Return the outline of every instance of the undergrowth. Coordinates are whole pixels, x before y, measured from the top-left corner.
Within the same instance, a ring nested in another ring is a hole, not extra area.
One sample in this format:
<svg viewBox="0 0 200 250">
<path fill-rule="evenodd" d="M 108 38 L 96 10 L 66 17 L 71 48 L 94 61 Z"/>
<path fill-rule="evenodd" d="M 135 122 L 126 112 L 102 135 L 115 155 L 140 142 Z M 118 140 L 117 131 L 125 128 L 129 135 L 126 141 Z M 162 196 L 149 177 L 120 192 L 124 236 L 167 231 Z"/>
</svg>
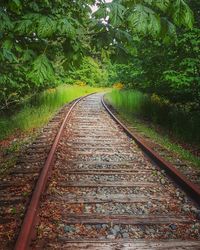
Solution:
<svg viewBox="0 0 200 250">
<path fill-rule="evenodd" d="M 162 127 L 162 123 L 157 122 L 160 120 L 167 121 L 167 113 L 164 109 L 167 107 L 161 107 L 159 110 L 159 106 L 155 107 L 155 103 L 152 103 L 150 98 L 140 92 L 136 91 L 113 91 L 106 95 L 106 100 L 118 111 L 120 116 L 124 119 L 130 124 L 138 131 L 145 136 L 147 136 L 156 143 L 160 144 L 170 151 L 171 151 L 178 155 L 181 159 L 186 160 L 193 164 L 193 165 L 200 168 L 200 159 L 189 151 L 185 149 L 179 144 L 172 141 L 171 136 L 176 138 L 183 139 L 177 131 L 181 132 L 178 127 L 174 131 L 172 126 L 168 128 L 166 127 Z M 181 123 L 185 122 L 179 117 L 173 116 L 174 121 L 170 120 L 166 126 L 170 126 L 170 122 L 175 122 L 173 123 L 182 126 L 187 126 L 188 123 L 185 121 L 186 125 Z M 185 133 L 190 133 L 190 128 L 185 129 Z M 154 118 L 149 116 L 154 114 Z M 145 113 L 150 111 L 150 114 Z M 199 129 L 193 128 L 197 131 Z M 194 127 L 197 124 L 193 124 Z M 188 137 L 184 137 L 185 140 Z M 197 134 L 195 140 L 198 136 Z M 155 115 L 157 118 L 156 120 Z M 177 120 L 180 119 L 180 121 Z"/>
<path fill-rule="evenodd" d="M 50 89 L 45 91 L 39 95 L 34 97 L 31 101 L 27 102 L 19 111 L 15 113 L 10 115 L 6 114 L 1 114 L 0 119 L 0 140 L 2 140 L 13 134 L 17 131 L 24 132 L 40 127 L 47 123 L 49 120 L 61 106 L 81 96 L 94 92 L 103 91 L 103 88 L 97 88 L 86 86 L 73 86 L 63 85 L 54 89 Z"/>
<path fill-rule="evenodd" d="M 159 125 L 166 134 L 171 135 L 181 141 L 187 143 L 196 144 L 198 147 L 200 144 L 200 129 L 199 131 L 200 123 L 200 116 L 198 111 L 191 110 L 189 104 L 184 106 L 179 104 L 174 104 L 170 103 L 167 99 L 162 98 L 154 94 L 150 96 L 134 90 L 122 90 L 124 91 L 113 90 L 107 97 L 111 103 L 115 107 L 119 110 L 129 115 L 137 118 L 142 119 L 152 124 Z"/>
</svg>

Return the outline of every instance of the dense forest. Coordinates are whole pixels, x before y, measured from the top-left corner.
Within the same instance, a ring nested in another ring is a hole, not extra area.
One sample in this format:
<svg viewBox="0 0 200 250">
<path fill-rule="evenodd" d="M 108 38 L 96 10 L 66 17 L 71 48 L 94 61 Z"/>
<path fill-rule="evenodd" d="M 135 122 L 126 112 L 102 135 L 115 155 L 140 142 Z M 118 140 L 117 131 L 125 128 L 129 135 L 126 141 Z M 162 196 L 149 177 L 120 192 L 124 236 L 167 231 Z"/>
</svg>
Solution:
<svg viewBox="0 0 200 250">
<path fill-rule="evenodd" d="M 199 38 L 200 32 L 198 18 L 199 0 L 160 0 L 156 1 L 148 0 L 134 0 L 127 1 L 119 0 L 107 1 L 103 0 L 97 1 L 92 0 L 84 1 L 48 1 L 32 1 L 10 0 L 0 2 L 1 44 L 0 58 L 1 62 L 0 89 L 0 97 L 1 109 L 6 109 L 22 101 L 29 95 L 64 82 L 71 83 L 82 81 L 92 85 L 111 85 L 117 81 L 122 82 L 126 87 L 139 89 L 146 92 L 155 93 L 166 97 L 174 102 L 191 102 L 194 109 L 199 105 L 200 96 L 199 69 Z"/>
<path fill-rule="evenodd" d="M 198 18 L 200 7 L 200 2 L 196 0 L 117 0 L 109 1 L 104 0 L 72 1 L 57 0 L 33 1 L 10 0 L 0 2 L 0 38 L 1 42 L 0 59 L 1 63 L 0 72 L 0 113 L 15 108 L 32 96 L 36 95 L 43 90 L 57 86 L 64 83 L 71 84 L 97 86 L 112 86 L 116 83 L 126 89 L 136 89 L 151 96 L 153 101 L 162 103 L 165 107 L 164 111 L 171 112 L 170 106 L 175 107 L 178 112 L 184 112 L 185 120 L 191 119 L 193 124 L 199 124 L 200 88 L 200 79 L 199 75 L 200 69 L 200 23 Z"/>
</svg>

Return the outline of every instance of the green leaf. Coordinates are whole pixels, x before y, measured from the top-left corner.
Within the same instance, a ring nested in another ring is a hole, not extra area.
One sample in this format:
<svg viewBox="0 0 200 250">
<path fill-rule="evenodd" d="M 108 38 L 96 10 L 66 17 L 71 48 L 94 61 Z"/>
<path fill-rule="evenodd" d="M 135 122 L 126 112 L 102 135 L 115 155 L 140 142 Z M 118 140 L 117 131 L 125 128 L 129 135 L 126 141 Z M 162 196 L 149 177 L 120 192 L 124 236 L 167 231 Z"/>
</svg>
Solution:
<svg viewBox="0 0 200 250">
<path fill-rule="evenodd" d="M 11 30 L 13 28 L 13 24 L 9 17 L 1 7 L 0 10 L 0 31 L 3 32 L 7 30 Z"/>
<path fill-rule="evenodd" d="M 96 10 L 93 14 L 93 17 L 94 15 L 97 19 L 106 18 L 107 14 L 108 16 L 108 11 L 105 3 L 103 4 L 101 4 L 99 8 L 98 7 L 97 12 Z"/>
<path fill-rule="evenodd" d="M 21 20 L 16 22 L 15 25 L 15 30 L 21 35 L 27 35 L 33 32 L 32 28 L 33 24 L 32 20 L 28 19 L 23 19 Z"/>
<path fill-rule="evenodd" d="M 170 0 L 155 0 L 157 1 L 153 1 L 153 4 L 157 7 L 164 12 L 166 12 L 170 6 Z"/>
<path fill-rule="evenodd" d="M 0 52 L 0 56 L 2 60 L 2 61 L 6 61 L 6 60 L 10 62 L 17 61 L 17 60 L 15 56 L 11 51 L 4 48 L 3 47 L 1 54 Z"/>
<path fill-rule="evenodd" d="M 107 3 L 107 5 L 106 5 L 108 9 L 109 9 L 108 14 L 111 24 L 115 25 L 119 25 L 121 24 L 123 20 L 123 16 L 125 11 L 126 10 L 124 6 L 119 3 L 115 2 L 110 2 L 112 3 Z"/>
<path fill-rule="evenodd" d="M 28 62 L 32 60 L 33 60 L 35 54 L 33 50 L 28 49 L 26 50 L 25 50 L 21 58 L 21 61 L 24 62 Z"/>
<path fill-rule="evenodd" d="M 20 1 L 21 0 L 10 0 L 9 3 L 10 9 L 14 12 L 18 14 L 19 14 L 22 9 L 22 5 Z"/>
<path fill-rule="evenodd" d="M 39 11 L 39 7 L 37 3 L 36 2 L 32 2 L 29 4 L 30 8 L 31 8 L 35 11 L 38 12 Z"/>
<path fill-rule="evenodd" d="M 47 16 L 41 16 L 38 21 L 38 24 L 37 33 L 39 37 L 50 37 L 55 32 L 56 28 L 56 23 L 51 17 Z"/>
<path fill-rule="evenodd" d="M 32 64 L 32 68 L 28 76 L 32 81 L 39 85 L 43 83 L 45 81 L 51 80 L 52 81 L 53 76 L 54 78 L 54 70 L 52 65 L 50 61 L 47 57 L 47 56 L 43 54 L 43 55 L 38 56 L 33 62 Z"/>
<path fill-rule="evenodd" d="M 150 34 L 155 35 L 160 33 L 161 26 L 160 21 L 160 17 L 151 9 L 143 5 L 139 4 L 137 4 L 134 9 L 132 13 L 129 15 L 128 19 L 130 27 L 134 30 L 140 33 L 145 34 Z"/>
<path fill-rule="evenodd" d="M 39 14 L 35 13 L 30 13 L 23 16 L 22 19 L 16 22 L 16 31 L 19 32 L 20 35 L 26 35 L 34 33 L 37 33 L 38 36 L 42 38 L 49 37 L 55 32 L 56 28 L 56 22 L 53 18 Z"/>
<path fill-rule="evenodd" d="M 166 18 L 162 17 L 161 20 L 161 30 L 160 35 L 164 42 L 169 43 L 172 38 L 176 38 L 176 28 L 172 22 L 171 22 Z"/>
<path fill-rule="evenodd" d="M 69 37 L 73 38 L 75 36 L 76 32 L 75 28 L 74 27 L 71 23 L 67 18 L 61 18 L 63 19 L 59 19 L 57 25 L 57 27 L 61 34 L 65 34 Z"/>
<path fill-rule="evenodd" d="M 13 42 L 10 40 L 5 40 L 2 46 L 2 48 L 4 48 L 8 50 L 11 50 L 13 47 Z"/>
<path fill-rule="evenodd" d="M 101 19 L 107 19 L 105 18 L 109 17 L 109 20 L 112 25 L 119 25 L 121 24 L 123 20 L 123 16 L 125 12 L 126 8 L 121 4 L 117 1 L 113 1 L 113 2 L 101 4 L 97 11 L 93 14 L 96 18 Z"/>
<path fill-rule="evenodd" d="M 171 9 L 172 17 L 175 24 L 179 26 L 183 25 L 189 28 L 192 28 L 193 26 L 194 19 L 192 11 L 189 7 L 184 0 L 174 0 Z"/>
<path fill-rule="evenodd" d="M 17 60 L 15 56 L 11 50 L 12 50 L 13 46 L 13 42 L 10 40 L 5 40 L 3 44 L 2 45 L 1 51 L 0 53 L 0 57 L 2 61 L 17 62 Z"/>
</svg>

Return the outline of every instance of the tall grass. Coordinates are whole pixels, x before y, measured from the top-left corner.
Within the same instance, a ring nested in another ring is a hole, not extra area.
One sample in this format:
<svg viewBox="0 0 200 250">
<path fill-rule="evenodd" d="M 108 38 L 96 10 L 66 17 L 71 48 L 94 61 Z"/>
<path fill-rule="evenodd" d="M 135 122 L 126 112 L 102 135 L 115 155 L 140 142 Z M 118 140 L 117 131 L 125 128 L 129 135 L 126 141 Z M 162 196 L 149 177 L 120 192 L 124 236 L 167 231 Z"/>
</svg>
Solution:
<svg viewBox="0 0 200 250">
<path fill-rule="evenodd" d="M 159 97 L 155 95 L 149 96 L 137 91 L 121 91 L 115 90 L 107 95 L 107 97 L 110 103 L 121 112 L 125 113 L 131 117 L 133 117 L 145 120 L 153 124 L 159 125 L 162 130 L 168 134 L 173 135 L 174 138 L 180 139 L 184 142 L 193 143 L 200 145 L 200 114 L 197 112 L 191 112 L 185 107 L 176 106 L 171 104 L 166 100 Z"/>
<path fill-rule="evenodd" d="M 61 106 L 81 96 L 91 93 L 101 91 L 103 90 L 99 88 L 95 88 L 87 86 L 73 86 L 63 85 L 54 89 L 50 89 L 38 95 L 33 98 L 28 102 L 17 112 L 11 115 L 2 114 L 0 117 L 0 140 L 4 139 L 8 136 L 12 134 L 17 130 L 24 132 L 31 129 L 40 127 L 46 123 Z"/>
</svg>

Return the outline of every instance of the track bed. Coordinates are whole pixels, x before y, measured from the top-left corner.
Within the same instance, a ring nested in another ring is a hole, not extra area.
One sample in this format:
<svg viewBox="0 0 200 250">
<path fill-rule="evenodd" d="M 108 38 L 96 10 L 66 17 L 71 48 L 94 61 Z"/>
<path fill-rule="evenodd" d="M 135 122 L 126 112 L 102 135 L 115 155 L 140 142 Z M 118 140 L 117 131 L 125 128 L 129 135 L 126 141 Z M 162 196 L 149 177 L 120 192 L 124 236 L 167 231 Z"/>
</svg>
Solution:
<svg viewBox="0 0 200 250">
<path fill-rule="evenodd" d="M 166 176 L 165 172 L 150 162 L 138 147 L 110 117 L 101 104 L 101 93 L 87 97 L 78 103 L 71 114 L 70 119 L 65 128 L 56 153 L 56 159 L 51 178 L 44 196 L 40 204 L 38 223 L 35 228 L 37 235 L 31 243 L 31 249 L 89 249 L 93 250 L 126 249 L 200 249 L 200 223 L 196 212 L 198 208 L 182 190 L 170 179 Z"/>
</svg>

